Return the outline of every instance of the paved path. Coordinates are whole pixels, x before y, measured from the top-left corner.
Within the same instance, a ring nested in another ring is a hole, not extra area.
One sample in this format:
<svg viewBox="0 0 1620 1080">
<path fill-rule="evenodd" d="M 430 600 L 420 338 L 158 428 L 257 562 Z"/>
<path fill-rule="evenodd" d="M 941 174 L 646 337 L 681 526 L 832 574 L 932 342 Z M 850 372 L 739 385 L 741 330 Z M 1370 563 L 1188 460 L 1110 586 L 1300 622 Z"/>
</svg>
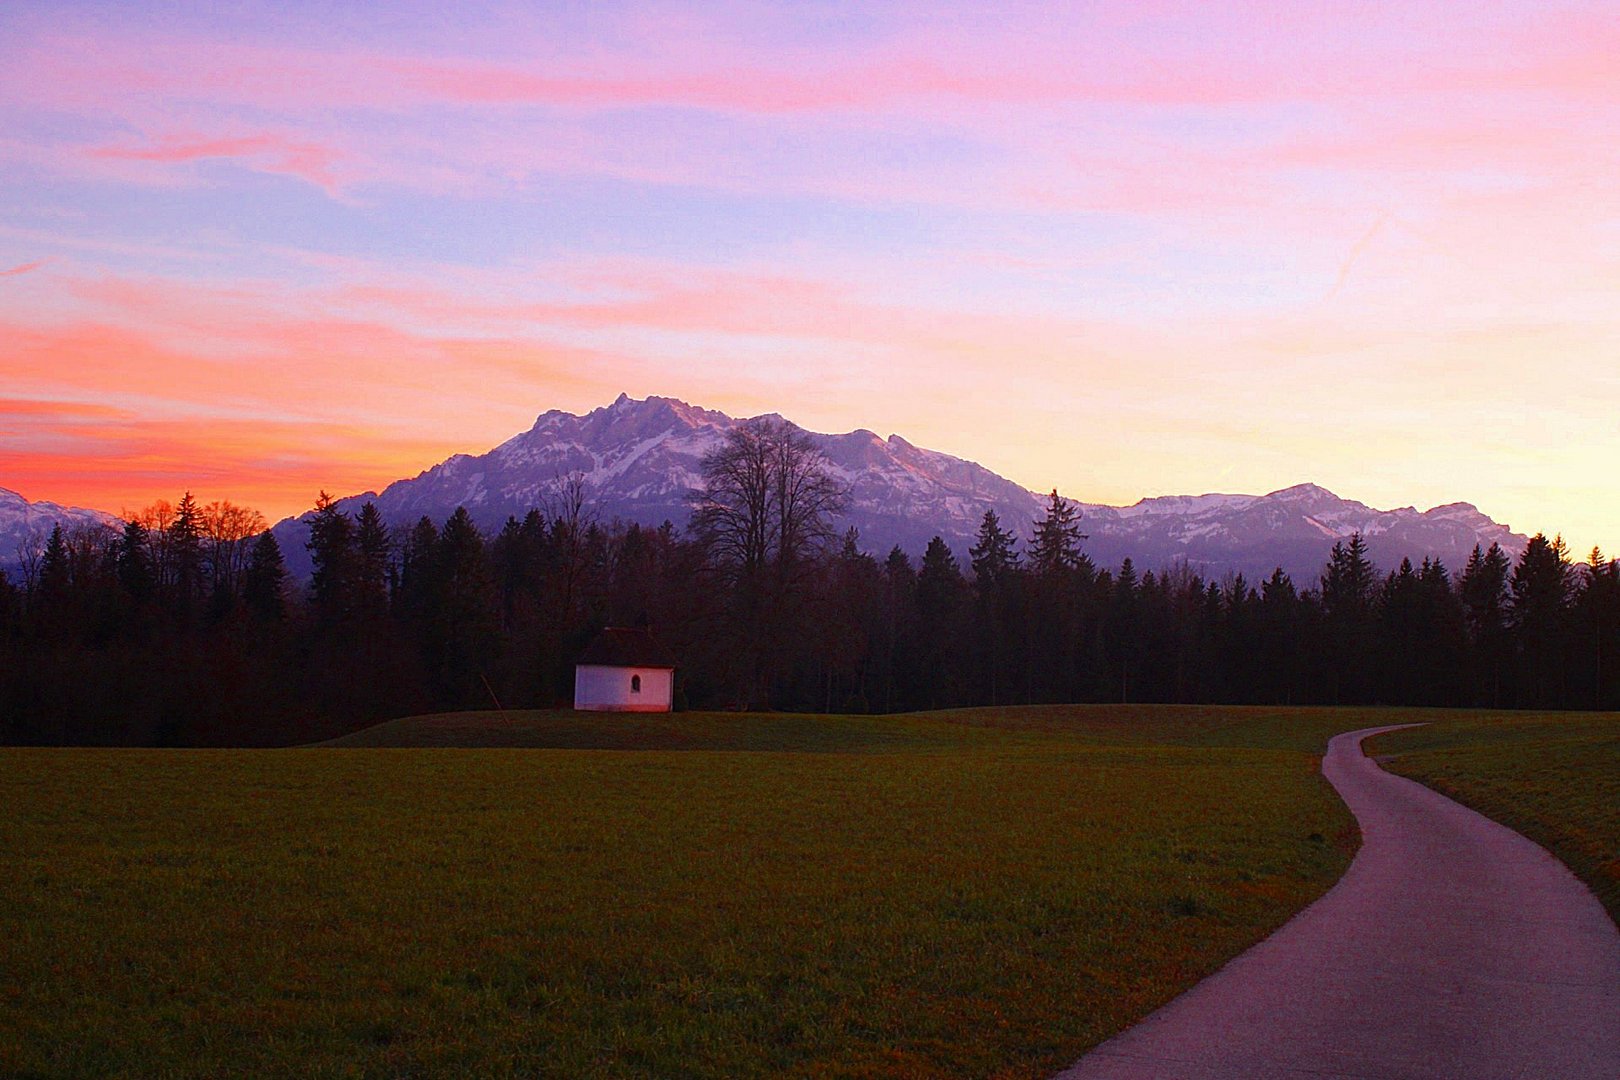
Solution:
<svg viewBox="0 0 1620 1080">
<path fill-rule="evenodd" d="M 1414 782 L 1385 772 L 1360 752 L 1361 739 L 1390 727 L 1341 734 L 1331 741 L 1322 768 L 1360 823 L 1364 843 L 1342 881 L 1281 929 L 1176 1000 L 1083 1058 L 1060 1080 L 1238 1080 L 1352 1078 L 1359 1080 L 1617 1080 L 1620 1076 L 1620 936 L 1594 897 L 1564 866 L 1531 841 Z"/>
</svg>

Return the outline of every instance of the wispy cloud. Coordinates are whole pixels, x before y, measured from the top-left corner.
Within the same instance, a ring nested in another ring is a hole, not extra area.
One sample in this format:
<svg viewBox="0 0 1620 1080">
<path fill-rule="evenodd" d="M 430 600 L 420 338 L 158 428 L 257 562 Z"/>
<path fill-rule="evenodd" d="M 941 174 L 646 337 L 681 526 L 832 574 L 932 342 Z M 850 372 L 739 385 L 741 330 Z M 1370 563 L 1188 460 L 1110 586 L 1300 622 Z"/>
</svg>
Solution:
<svg viewBox="0 0 1620 1080">
<path fill-rule="evenodd" d="M 0 269 L 0 277 L 18 276 L 39 269 L 48 263 L 49 259 L 39 259 L 5 269 Z"/>
<path fill-rule="evenodd" d="M 328 144 L 271 133 L 258 133 L 244 136 L 211 137 L 188 134 L 170 134 L 144 144 L 121 144 L 89 147 L 82 152 L 95 159 L 163 164 L 185 164 L 214 159 L 232 160 L 259 171 L 292 176 L 306 181 L 332 194 L 337 194 L 341 186 L 337 168 L 346 155 Z"/>
</svg>

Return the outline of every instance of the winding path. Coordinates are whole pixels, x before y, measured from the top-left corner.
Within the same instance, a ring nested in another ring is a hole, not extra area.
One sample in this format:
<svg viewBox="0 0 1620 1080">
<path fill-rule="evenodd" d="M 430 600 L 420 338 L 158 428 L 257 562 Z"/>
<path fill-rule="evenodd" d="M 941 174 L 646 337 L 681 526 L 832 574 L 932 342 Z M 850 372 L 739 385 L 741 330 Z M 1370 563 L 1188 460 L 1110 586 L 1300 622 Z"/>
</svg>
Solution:
<svg viewBox="0 0 1620 1080">
<path fill-rule="evenodd" d="M 1343 733 L 1329 743 L 1322 770 L 1359 821 L 1364 843 L 1341 881 L 1279 931 L 1131 1029 L 1094 1049 L 1058 1080 L 1242 1080 L 1350 1078 L 1357 1080 L 1615 1080 L 1620 1077 L 1620 935 L 1593 895 L 1559 862 L 1530 840 L 1415 782 L 1383 771 L 1361 752 L 1362 739 L 1399 726 Z"/>
</svg>

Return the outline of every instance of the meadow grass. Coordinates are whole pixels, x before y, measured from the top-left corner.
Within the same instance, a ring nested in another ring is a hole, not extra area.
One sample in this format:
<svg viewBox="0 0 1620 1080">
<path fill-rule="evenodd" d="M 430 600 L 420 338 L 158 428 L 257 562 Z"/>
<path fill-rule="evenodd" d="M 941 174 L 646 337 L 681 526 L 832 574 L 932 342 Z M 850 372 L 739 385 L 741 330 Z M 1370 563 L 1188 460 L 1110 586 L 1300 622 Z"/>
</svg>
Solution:
<svg viewBox="0 0 1620 1080">
<path fill-rule="evenodd" d="M 1062 1066 L 1257 941 L 1337 879 L 1354 844 L 1354 823 L 1316 771 L 1325 734 L 1363 724 L 1352 711 L 1050 708 L 878 718 L 683 714 L 662 718 L 554 713 L 423 718 L 386 725 L 342 742 L 512 742 L 551 749 L 312 748 L 269 751 L 0 750 L 0 1074 L 11 1076 L 1042 1076 Z"/>
<path fill-rule="evenodd" d="M 1384 767 L 1420 781 L 1537 841 L 1560 859 L 1591 887 L 1611 916 L 1620 924 L 1620 714 L 1532 713 L 1453 713 L 1434 716 L 1428 726 L 1381 736 L 1369 743 L 1369 751 L 1388 756 Z"/>
</svg>

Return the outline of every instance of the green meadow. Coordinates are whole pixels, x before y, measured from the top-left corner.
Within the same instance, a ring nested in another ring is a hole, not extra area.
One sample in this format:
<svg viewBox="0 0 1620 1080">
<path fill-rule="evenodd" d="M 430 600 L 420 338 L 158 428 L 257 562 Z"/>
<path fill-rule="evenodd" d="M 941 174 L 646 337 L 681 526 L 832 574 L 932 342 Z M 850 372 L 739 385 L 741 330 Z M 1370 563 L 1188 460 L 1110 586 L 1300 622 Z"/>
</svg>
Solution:
<svg viewBox="0 0 1620 1080">
<path fill-rule="evenodd" d="M 1221 965 L 1330 886 L 1354 852 L 1354 823 L 1316 770 L 1328 734 L 1411 716 L 1365 710 L 1050 707 L 886 717 L 702 714 L 655 717 L 549 713 L 463 714 L 396 721 L 321 747 L 264 751 L 0 750 L 0 1076 L 1045 1076 Z M 1459 727 L 1457 740 L 1401 761 L 1473 751 Z M 1596 803 L 1549 809 L 1551 819 L 1583 821 Z"/>
</svg>

